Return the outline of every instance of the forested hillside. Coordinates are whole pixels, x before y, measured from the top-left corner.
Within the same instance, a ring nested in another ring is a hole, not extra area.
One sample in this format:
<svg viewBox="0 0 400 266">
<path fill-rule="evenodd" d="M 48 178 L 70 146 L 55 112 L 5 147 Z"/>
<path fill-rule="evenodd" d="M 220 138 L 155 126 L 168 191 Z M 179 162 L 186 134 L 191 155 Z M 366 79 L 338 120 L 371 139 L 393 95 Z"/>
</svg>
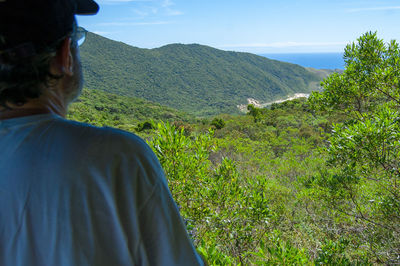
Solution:
<svg viewBox="0 0 400 266">
<path fill-rule="evenodd" d="M 119 128 L 124 130 L 133 131 L 138 128 L 140 129 L 144 122 L 159 121 L 193 121 L 195 118 L 183 112 L 142 99 L 123 96 L 109 93 L 99 90 L 94 90 L 84 89 L 81 95 L 69 109 L 68 119 L 71 119 L 80 121 L 97 126 L 110 126 Z"/>
<path fill-rule="evenodd" d="M 197 119 L 161 106 L 131 98 L 87 90 L 80 102 L 74 104 L 70 117 L 100 125 L 110 125 L 129 130 L 145 138 L 158 157 L 165 171 L 170 190 L 179 207 L 195 246 L 211 265 L 395 265 L 400 263 L 400 119 L 400 48 L 397 42 L 385 43 L 374 33 L 366 33 L 345 50 L 346 68 L 343 73 L 332 74 L 322 84 L 324 91 L 313 94 L 309 100 L 304 98 L 273 105 L 268 109 L 259 109 L 249 104 L 247 115 L 221 114 L 213 117 Z"/>
<path fill-rule="evenodd" d="M 238 113 L 237 105 L 247 103 L 247 98 L 252 98 L 266 102 L 298 92 L 309 92 L 316 89 L 322 77 L 300 66 L 267 59 L 263 57 L 246 53 L 228 52 L 196 44 L 191 45 L 175 44 L 169 45 L 156 49 L 143 49 L 132 47 L 122 43 L 110 40 L 89 32 L 86 43 L 81 48 L 81 54 L 86 82 L 86 86 L 90 89 L 98 89 L 122 95 L 141 98 L 162 104 L 176 109 L 203 116 L 221 113 Z"/>
</svg>

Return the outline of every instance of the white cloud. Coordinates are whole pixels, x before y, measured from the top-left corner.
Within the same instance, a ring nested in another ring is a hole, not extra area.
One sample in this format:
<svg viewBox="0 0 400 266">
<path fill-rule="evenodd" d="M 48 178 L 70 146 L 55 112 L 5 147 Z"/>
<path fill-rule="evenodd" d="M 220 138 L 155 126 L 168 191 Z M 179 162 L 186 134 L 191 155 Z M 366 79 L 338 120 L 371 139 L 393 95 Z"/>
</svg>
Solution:
<svg viewBox="0 0 400 266">
<path fill-rule="evenodd" d="M 170 0 L 162 0 L 161 7 L 165 9 L 165 11 L 166 15 L 170 16 L 174 16 L 183 15 L 183 12 L 170 8 L 170 7 L 175 5 L 175 3 Z"/>
<path fill-rule="evenodd" d="M 110 22 L 100 23 L 96 25 L 99 26 L 139 26 L 156 25 L 163 25 L 170 24 L 173 22 L 165 21 L 155 21 L 153 22 Z"/>
<path fill-rule="evenodd" d="M 101 5 L 114 4 L 126 3 L 133 2 L 151 2 L 155 0 L 96 0 L 97 3 Z"/>
<path fill-rule="evenodd" d="M 115 32 L 98 31 L 94 31 L 93 33 L 97 34 L 98 35 L 103 35 L 101 36 L 113 34 Z"/>
<path fill-rule="evenodd" d="M 185 14 L 181 11 L 171 7 L 176 5 L 172 0 L 101 0 L 109 4 L 115 3 L 119 3 L 138 2 L 134 9 L 132 9 L 135 15 L 141 19 L 152 16 L 156 15 L 163 16 L 161 15 L 168 16 L 179 16 Z"/>
<path fill-rule="evenodd" d="M 379 7 L 361 8 L 357 8 L 345 10 L 348 12 L 351 13 L 359 12 L 372 11 L 384 11 L 399 10 L 400 8 L 400 6 L 391 6 L 387 7 Z"/>
<path fill-rule="evenodd" d="M 133 12 L 140 17 L 144 18 L 145 17 L 156 14 L 158 13 L 158 9 L 153 7 L 145 7 L 147 8 L 137 9 L 133 9 Z"/>
<path fill-rule="evenodd" d="M 151 13 L 146 10 L 134 9 L 133 12 L 137 15 L 141 17 L 144 17 L 149 15 Z"/>
<path fill-rule="evenodd" d="M 161 3 L 162 7 L 167 7 L 172 6 L 175 4 L 170 0 L 163 0 L 162 5 Z"/>
<path fill-rule="evenodd" d="M 174 16 L 183 15 L 184 13 L 180 11 L 176 10 L 173 10 L 168 8 L 167 10 L 166 8 L 166 14 L 169 16 Z"/>
</svg>

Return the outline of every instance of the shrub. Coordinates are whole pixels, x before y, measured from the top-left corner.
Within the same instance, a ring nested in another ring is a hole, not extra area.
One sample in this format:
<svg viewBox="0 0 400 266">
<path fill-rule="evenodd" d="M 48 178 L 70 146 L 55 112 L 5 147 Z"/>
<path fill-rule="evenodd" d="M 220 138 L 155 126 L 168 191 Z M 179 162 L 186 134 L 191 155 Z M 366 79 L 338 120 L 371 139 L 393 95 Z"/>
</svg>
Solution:
<svg viewBox="0 0 400 266">
<path fill-rule="evenodd" d="M 216 129 L 221 129 L 225 127 L 225 121 L 222 119 L 218 118 L 214 118 L 211 123 L 211 125 L 215 126 Z"/>
</svg>

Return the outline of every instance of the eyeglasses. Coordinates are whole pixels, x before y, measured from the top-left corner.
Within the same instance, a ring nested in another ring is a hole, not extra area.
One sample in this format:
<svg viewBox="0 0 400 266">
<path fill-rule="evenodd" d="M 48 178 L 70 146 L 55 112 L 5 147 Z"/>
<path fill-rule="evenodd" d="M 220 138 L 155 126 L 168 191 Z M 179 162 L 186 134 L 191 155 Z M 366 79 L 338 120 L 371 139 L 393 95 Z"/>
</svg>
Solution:
<svg viewBox="0 0 400 266">
<path fill-rule="evenodd" d="M 78 44 L 78 46 L 81 46 L 84 42 L 86 38 L 87 32 L 87 30 L 82 27 L 77 27 L 74 38 L 75 38 Z"/>
</svg>

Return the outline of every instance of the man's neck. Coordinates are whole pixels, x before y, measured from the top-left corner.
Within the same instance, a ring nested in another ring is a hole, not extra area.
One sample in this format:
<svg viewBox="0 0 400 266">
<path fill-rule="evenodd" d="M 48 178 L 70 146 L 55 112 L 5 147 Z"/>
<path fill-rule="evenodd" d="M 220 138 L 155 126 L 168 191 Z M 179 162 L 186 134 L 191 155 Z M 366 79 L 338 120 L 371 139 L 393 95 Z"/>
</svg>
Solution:
<svg viewBox="0 0 400 266">
<path fill-rule="evenodd" d="M 0 109 L 0 120 L 15 118 L 34 115 L 41 114 L 50 114 L 50 113 L 59 115 L 65 117 L 67 111 L 67 107 L 61 99 L 54 94 L 46 94 L 48 95 L 43 95 L 39 98 L 35 99 L 31 99 L 26 103 L 22 105 L 18 105 L 6 103 L 9 108 L 4 108 Z"/>
<path fill-rule="evenodd" d="M 15 109 L 0 111 L 0 120 L 10 119 L 15 118 L 27 116 L 43 114 L 51 113 L 53 113 L 48 110 L 43 108 L 17 108 L 19 109 Z"/>
</svg>

